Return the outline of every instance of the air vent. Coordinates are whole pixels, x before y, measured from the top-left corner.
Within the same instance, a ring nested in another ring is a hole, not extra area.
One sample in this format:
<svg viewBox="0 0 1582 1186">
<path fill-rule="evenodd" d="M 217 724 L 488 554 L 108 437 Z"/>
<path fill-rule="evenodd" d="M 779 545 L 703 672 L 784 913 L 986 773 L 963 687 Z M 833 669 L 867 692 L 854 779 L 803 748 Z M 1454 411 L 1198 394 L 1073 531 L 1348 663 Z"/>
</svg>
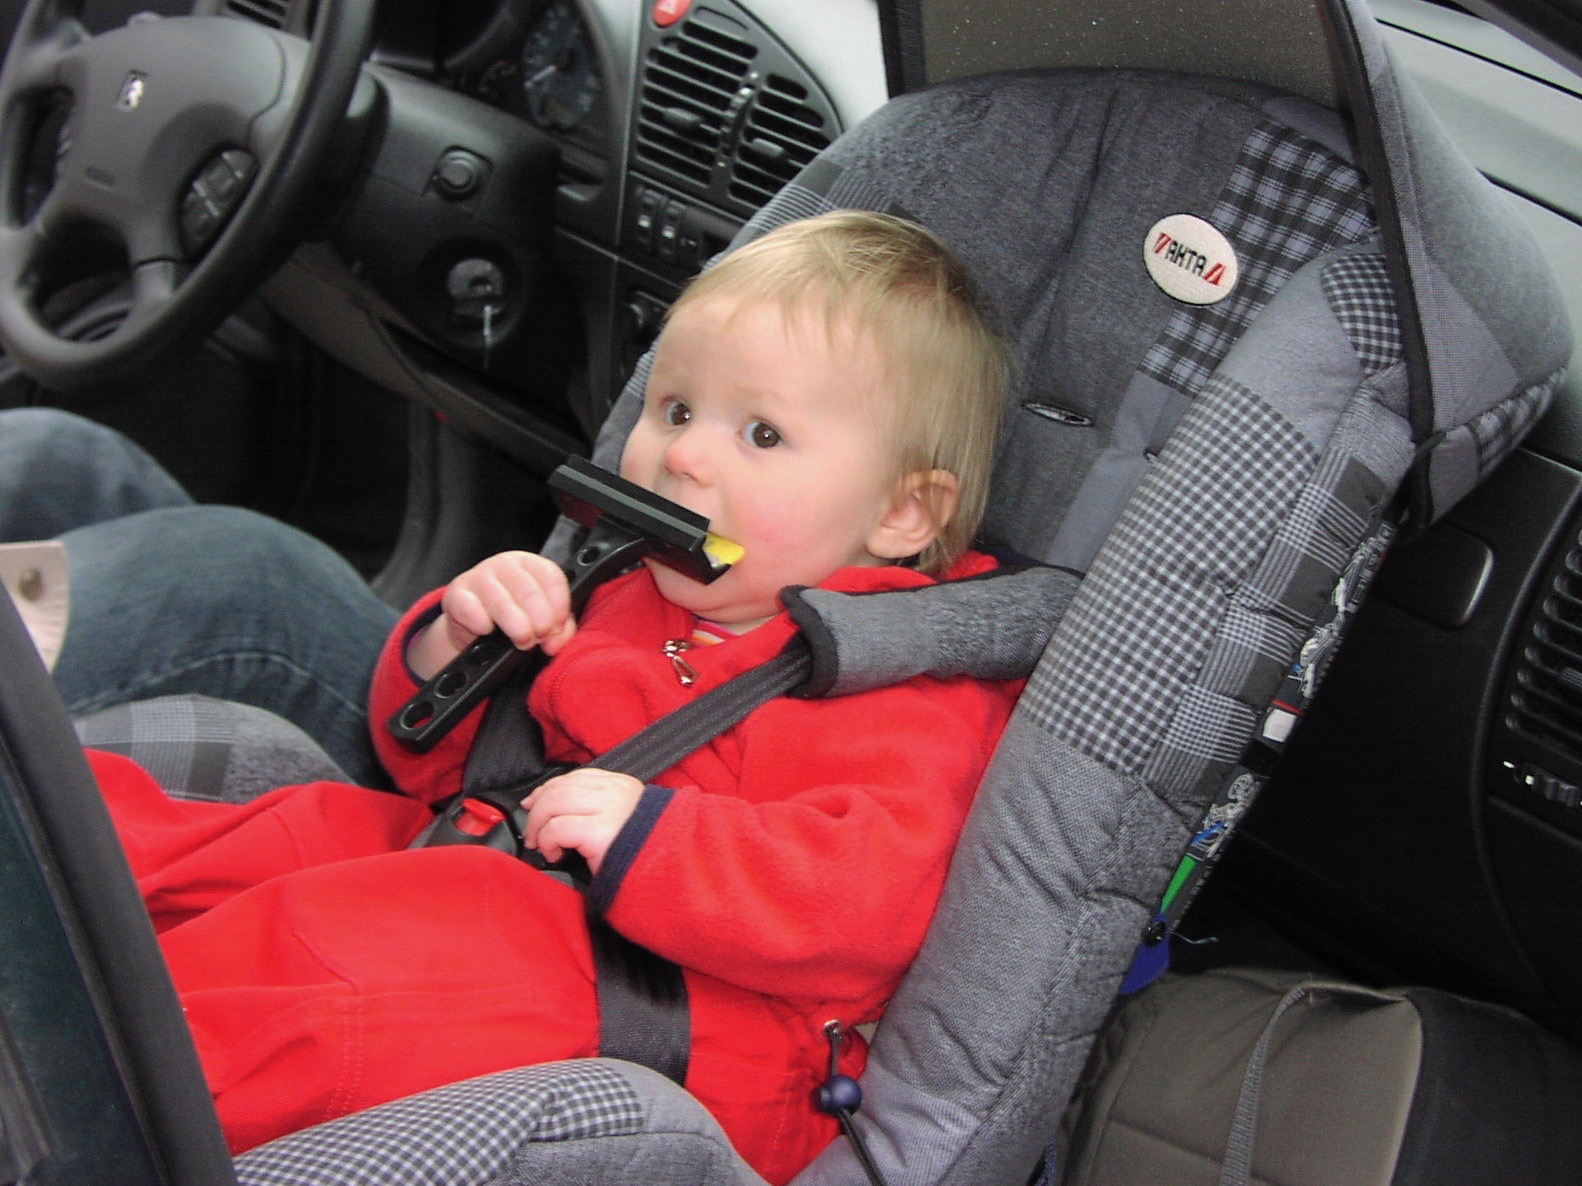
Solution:
<svg viewBox="0 0 1582 1186">
<path fill-rule="evenodd" d="M 644 63 L 635 133 L 635 160 L 642 172 L 739 216 L 751 215 L 833 140 L 839 129 L 831 104 L 800 64 L 744 11 L 726 0 L 714 0 L 709 4 L 695 4 L 686 19 L 667 30 L 650 29 Z"/>
<path fill-rule="evenodd" d="M 823 116 L 809 102 L 809 89 L 792 80 L 771 73 L 764 81 L 748 110 L 732 168 L 729 184 L 730 197 L 755 208 L 764 204 L 832 141 Z"/>
<path fill-rule="evenodd" d="M 1511 685 L 1508 725 L 1514 731 L 1547 741 L 1582 762 L 1582 546 L 1568 553 L 1538 611 Z"/>
<path fill-rule="evenodd" d="M 226 0 L 224 11 L 230 15 L 275 29 L 281 29 L 285 27 L 290 7 L 290 0 Z"/>
<path fill-rule="evenodd" d="M 648 54 L 638 113 L 637 141 L 639 160 L 707 188 L 725 145 L 733 106 L 744 100 L 748 75 L 758 50 L 748 41 L 734 32 L 726 20 L 705 7 L 688 19 Z"/>
</svg>

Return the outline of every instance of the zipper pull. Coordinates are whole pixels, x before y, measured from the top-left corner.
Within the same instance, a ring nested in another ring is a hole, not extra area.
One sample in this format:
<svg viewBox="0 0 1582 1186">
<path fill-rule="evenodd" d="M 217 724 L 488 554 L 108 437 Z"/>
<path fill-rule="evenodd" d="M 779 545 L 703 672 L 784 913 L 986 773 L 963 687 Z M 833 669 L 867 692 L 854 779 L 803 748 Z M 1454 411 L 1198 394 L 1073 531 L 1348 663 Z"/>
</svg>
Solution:
<svg viewBox="0 0 1582 1186">
<path fill-rule="evenodd" d="M 697 679 L 697 672 L 682 655 L 692 645 L 688 640 L 675 639 L 664 642 L 663 652 L 670 660 L 679 683 L 684 687 L 690 687 Z"/>
</svg>

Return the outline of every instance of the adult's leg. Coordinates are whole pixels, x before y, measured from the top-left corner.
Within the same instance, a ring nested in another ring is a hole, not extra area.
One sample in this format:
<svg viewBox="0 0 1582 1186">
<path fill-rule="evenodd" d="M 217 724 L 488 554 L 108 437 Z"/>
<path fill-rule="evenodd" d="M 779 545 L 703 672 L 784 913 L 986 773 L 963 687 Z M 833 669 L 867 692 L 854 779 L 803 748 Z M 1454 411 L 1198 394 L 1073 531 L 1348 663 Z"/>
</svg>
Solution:
<svg viewBox="0 0 1582 1186">
<path fill-rule="evenodd" d="M 178 693 L 196 693 L 264 707 L 302 728 L 355 780 L 379 787 L 387 782 L 368 742 L 366 706 L 372 667 L 397 615 L 340 556 L 321 542 L 278 521 L 237 508 L 202 505 L 153 510 L 65 532 L 73 603 L 65 642 L 53 673 L 73 717 L 125 702 Z"/>
<path fill-rule="evenodd" d="M 53 408 L 20 408 L 0 411 L 0 542 L 47 539 L 74 528 L 154 508 L 190 505 L 193 499 L 143 450 L 123 434 L 78 416 Z"/>
</svg>

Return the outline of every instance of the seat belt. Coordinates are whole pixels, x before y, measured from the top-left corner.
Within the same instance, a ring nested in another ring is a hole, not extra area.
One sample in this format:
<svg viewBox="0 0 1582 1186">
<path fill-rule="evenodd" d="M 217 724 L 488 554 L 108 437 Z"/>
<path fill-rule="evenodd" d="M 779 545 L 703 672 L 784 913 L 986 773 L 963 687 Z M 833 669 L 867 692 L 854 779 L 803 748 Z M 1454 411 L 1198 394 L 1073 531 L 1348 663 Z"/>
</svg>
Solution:
<svg viewBox="0 0 1582 1186">
<path fill-rule="evenodd" d="M 415 843 L 419 846 L 462 843 L 485 844 L 519 856 L 535 866 L 567 874 L 575 888 L 585 892 L 592 878 L 579 855 L 549 867 L 522 845 L 520 800 L 534 787 L 564 770 L 545 763 L 541 731 L 525 709 L 527 685 L 541 663 L 521 667 L 490 701 L 463 775 L 464 792 Z M 585 913 L 596 972 L 601 1055 L 639 1063 L 683 1084 L 690 1057 L 690 1021 L 684 977 L 679 966 L 621 935 L 585 897 Z M 744 672 L 655 721 L 589 764 L 648 782 L 770 700 L 805 684 L 813 668 L 811 648 L 798 633 L 778 656 Z"/>
</svg>

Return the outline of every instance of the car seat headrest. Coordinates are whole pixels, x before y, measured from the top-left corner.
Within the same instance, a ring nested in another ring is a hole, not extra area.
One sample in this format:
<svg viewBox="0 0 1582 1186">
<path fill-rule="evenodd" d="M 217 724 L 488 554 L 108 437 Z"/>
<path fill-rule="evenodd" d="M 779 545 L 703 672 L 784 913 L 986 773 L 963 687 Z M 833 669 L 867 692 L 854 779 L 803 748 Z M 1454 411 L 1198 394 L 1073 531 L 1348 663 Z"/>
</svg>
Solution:
<svg viewBox="0 0 1582 1186">
<path fill-rule="evenodd" d="M 738 245 L 784 222 L 841 207 L 880 209 L 917 219 L 940 236 L 973 272 L 1013 345 L 1021 377 L 1009 407 L 983 532 L 988 545 L 1082 571 L 1182 413 L 1235 341 L 1294 272 L 1322 253 L 1367 240 L 1374 232 L 1366 191 L 1347 157 L 1346 133 L 1332 112 L 1251 84 L 1127 71 L 1032 71 L 965 82 L 897 99 L 830 148 L 743 229 Z M 639 406 L 649 362 L 645 357 L 600 434 L 595 459 L 614 465 Z M 1185 301 L 1153 278 L 1146 261 L 1152 253 L 1184 277 L 1200 266 L 1216 299 Z M 1160 226 L 1184 213 L 1232 246 L 1227 258 L 1213 260 Z"/>
</svg>

